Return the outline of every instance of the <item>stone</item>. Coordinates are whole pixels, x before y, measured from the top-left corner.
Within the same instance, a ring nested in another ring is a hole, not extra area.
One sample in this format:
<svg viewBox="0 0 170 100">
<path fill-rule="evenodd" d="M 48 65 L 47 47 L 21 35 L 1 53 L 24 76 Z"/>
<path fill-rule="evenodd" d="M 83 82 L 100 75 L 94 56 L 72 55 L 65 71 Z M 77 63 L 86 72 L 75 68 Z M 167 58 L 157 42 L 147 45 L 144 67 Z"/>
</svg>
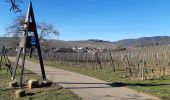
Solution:
<svg viewBox="0 0 170 100">
<path fill-rule="evenodd" d="M 15 94 L 16 98 L 24 97 L 26 94 L 25 95 L 25 90 L 23 89 L 18 89 L 20 90 L 16 90 Z"/>
<path fill-rule="evenodd" d="M 32 79 L 28 81 L 28 88 L 30 89 L 34 88 L 38 88 L 39 84 L 39 83 L 36 79 Z"/>
<path fill-rule="evenodd" d="M 47 80 L 43 80 L 43 82 L 41 84 L 42 87 L 47 87 L 52 85 L 52 81 Z"/>
<path fill-rule="evenodd" d="M 16 82 L 10 82 L 9 84 L 9 88 L 18 87 L 18 83 Z"/>
</svg>

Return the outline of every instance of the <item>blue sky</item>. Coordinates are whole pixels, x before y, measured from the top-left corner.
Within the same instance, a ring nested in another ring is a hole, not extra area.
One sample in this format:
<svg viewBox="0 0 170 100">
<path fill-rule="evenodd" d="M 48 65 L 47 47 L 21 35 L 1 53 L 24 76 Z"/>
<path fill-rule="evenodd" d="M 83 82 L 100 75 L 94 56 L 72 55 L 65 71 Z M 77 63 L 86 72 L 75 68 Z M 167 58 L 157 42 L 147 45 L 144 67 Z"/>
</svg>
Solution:
<svg viewBox="0 0 170 100">
<path fill-rule="evenodd" d="M 100 39 L 104 40 L 115 41 L 123 39 L 136 38 L 142 37 L 157 36 L 170 36 L 170 0 L 32 0 L 35 15 L 37 22 L 45 22 L 53 24 L 55 27 L 61 34 L 59 37 L 60 40 L 77 40 L 96 39 Z M 0 4 L 0 10 L 1 14 L 0 19 L 0 35 L 2 36 L 5 32 L 5 28 L 15 17 L 20 14 L 15 14 L 9 11 L 10 5 L 6 3 L 2 0 Z M 26 13 L 29 0 L 25 0 L 25 2 L 21 5 L 22 13 Z"/>
</svg>

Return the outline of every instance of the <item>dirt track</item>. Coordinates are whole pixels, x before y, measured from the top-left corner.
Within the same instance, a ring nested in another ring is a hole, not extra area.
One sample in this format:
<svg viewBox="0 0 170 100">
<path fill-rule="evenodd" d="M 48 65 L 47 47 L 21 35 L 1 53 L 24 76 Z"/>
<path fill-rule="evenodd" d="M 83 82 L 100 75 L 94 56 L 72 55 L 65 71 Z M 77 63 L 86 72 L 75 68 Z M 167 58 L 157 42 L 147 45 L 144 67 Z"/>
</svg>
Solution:
<svg viewBox="0 0 170 100">
<path fill-rule="evenodd" d="M 136 92 L 136 91 L 123 87 L 113 87 L 107 84 L 109 84 L 109 83 L 104 81 L 87 76 L 80 74 L 63 70 L 61 69 L 54 68 L 49 66 L 45 66 L 46 73 L 47 79 L 48 79 L 54 82 L 58 82 L 59 84 L 65 88 L 69 89 L 82 98 L 84 99 L 82 100 L 160 100 L 159 98 L 145 94 Z M 26 61 L 25 66 L 25 68 L 33 72 L 37 73 L 41 75 L 40 67 L 39 64 L 30 61 Z M 14 59 L 16 58 L 10 57 L 8 58 L 12 61 L 16 60 Z"/>
</svg>

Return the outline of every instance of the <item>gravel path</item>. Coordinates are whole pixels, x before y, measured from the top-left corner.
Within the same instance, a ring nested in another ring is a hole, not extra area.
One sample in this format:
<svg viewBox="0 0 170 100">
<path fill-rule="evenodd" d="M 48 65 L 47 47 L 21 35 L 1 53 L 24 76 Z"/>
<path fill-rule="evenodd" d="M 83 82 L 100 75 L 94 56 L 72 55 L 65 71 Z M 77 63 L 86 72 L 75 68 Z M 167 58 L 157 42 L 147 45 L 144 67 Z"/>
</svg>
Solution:
<svg viewBox="0 0 170 100">
<path fill-rule="evenodd" d="M 63 70 L 62 69 L 54 68 L 49 66 L 45 66 L 46 74 L 47 79 L 48 79 L 54 82 L 57 82 L 62 86 L 67 89 L 69 89 L 72 91 L 84 100 L 160 100 L 159 98 L 145 94 L 137 92 L 133 90 L 123 87 L 113 87 L 107 84 L 109 84 L 109 83 L 104 81 L 87 76 L 80 74 Z M 25 68 L 31 71 L 36 73 L 41 74 L 40 68 L 39 64 L 30 61 L 26 61 L 25 66 Z M 9 57 L 10 60 L 13 61 L 16 59 L 13 57 Z M 19 63 L 21 63 L 20 61 Z"/>
</svg>

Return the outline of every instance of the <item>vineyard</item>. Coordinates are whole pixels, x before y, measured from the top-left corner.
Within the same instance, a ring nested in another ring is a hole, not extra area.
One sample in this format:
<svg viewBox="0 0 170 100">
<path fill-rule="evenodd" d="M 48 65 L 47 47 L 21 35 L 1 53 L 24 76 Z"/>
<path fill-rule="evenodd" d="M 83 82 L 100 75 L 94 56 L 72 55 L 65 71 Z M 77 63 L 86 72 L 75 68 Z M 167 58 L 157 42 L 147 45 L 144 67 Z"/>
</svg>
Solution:
<svg viewBox="0 0 170 100">
<path fill-rule="evenodd" d="M 44 61 L 49 61 L 53 63 L 54 64 L 59 63 L 64 65 L 65 64 L 69 65 L 70 67 L 86 69 L 87 70 L 108 70 L 114 72 L 119 72 L 119 71 L 123 72 L 123 76 L 121 77 L 128 78 L 134 80 L 135 80 L 158 79 L 162 77 L 162 76 L 169 75 L 170 63 L 170 46 L 158 46 L 154 47 L 140 48 L 134 49 L 124 50 L 105 52 L 57 52 L 51 51 L 47 52 L 43 52 L 43 57 Z"/>
</svg>

